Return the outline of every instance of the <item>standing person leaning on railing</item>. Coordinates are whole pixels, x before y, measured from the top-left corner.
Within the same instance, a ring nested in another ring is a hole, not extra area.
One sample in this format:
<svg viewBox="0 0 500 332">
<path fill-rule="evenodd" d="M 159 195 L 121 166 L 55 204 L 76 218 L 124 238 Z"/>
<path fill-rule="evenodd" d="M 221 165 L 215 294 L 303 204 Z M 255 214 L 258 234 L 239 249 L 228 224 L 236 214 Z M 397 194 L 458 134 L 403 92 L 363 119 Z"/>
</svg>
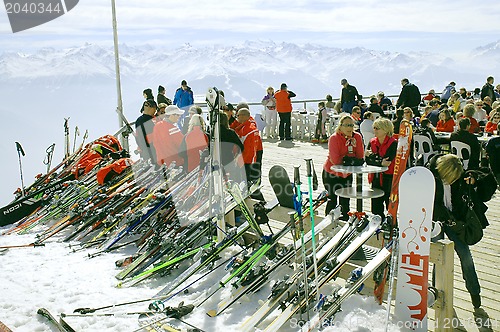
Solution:
<svg viewBox="0 0 500 332">
<path fill-rule="evenodd" d="M 292 107 L 291 98 L 296 97 L 296 94 L 288 90 L 286 83 L 282 83 L 280 89 L 276 92 L 274 96 L 276 100 L 276 109 L 280 118 L 279 131 L 280 140 L 292 140 L 291 133 L 291 119 Z"/>
</svg>

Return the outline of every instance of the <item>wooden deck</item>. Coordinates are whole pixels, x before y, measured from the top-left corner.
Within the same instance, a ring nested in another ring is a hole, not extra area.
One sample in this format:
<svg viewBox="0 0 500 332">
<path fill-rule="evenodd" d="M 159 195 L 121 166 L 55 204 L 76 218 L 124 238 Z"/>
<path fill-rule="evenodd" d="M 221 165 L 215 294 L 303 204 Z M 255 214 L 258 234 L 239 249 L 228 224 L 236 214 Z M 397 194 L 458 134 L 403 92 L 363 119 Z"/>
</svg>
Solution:
<svg viewBox="0 0 500 332">
<path fill-rule="evenodd" d="M 461 275 L 460 261 L 455 254 L 454 279 L 454 307 L 457 318 L 449 322 L 450 330 L 465 331 L 500 331 L 500 245 L 500 194 L 497 190 L 496 196 L 487 204 L 489 208 L 487 215 L 490 225 L 485 231 L 484 237 L 481 242 L 471 248 L 472 253 L 482 290 L 482 308 L 475 311 L 471 303 L 470 298 Z M 293 174 L 293 166 L 301 165 L 301 176 L 303 187 L 307 188 L 306 168 L 304 158 L 312 158 L 314 163 L 320 185 L 317 194 L 323 189 L 321 178 L 322 167 L 327 155 L 327 144 L 312 144 L 308 142 L 297 141 L 280 143 L 276 140 L 264 140 L 263 175 L 263 194 L 268 201 L 275 198 L 267 177 L 270 168 L 274 165 L 284 166 L 291 178 Z M 366 200 L 363 205 L 365 211 L 370 211 L 370 201 Z M 351 209 L 355 210 L 355 200 L 351 200 Z M 324 214 L 324 208 L 320 208 L 319 214 Z M 491 324 L 487 323 L 485 317 L 489 317 Z M 478 327 L 475 322 L 479 322 Z"/>
</svg>

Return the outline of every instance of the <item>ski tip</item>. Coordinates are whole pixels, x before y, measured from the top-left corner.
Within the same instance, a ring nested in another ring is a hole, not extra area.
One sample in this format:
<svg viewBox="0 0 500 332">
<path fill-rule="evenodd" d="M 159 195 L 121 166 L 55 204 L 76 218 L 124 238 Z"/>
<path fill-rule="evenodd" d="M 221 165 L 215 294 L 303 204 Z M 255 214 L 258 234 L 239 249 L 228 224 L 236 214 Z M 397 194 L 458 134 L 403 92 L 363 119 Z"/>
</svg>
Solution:
<svg viewBox="0 0 500 332">
<path fill-rule="evenodd" d="M 217 316 L 217 311 L 215 310 L 211 310 L 207 312 L 207 315 L 211 317 L 213 317 Z"/>
<path fill-rule="evenodd" d="M 39 308 L 37 311 L 37 314 L 43 315 L 44 314 L 47 312 L 47 309 L 43 308 Z"/>
</svg>

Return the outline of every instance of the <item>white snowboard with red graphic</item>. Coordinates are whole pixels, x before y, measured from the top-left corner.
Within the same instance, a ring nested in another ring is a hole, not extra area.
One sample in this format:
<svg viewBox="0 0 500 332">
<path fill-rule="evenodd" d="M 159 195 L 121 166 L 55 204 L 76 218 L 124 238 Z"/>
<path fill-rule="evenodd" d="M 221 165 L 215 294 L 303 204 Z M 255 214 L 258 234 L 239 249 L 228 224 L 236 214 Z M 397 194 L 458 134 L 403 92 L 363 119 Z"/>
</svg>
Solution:
<svg viewBox="0 0 500 332">
<path fill-rule="evenodd" d="M 395 309 L 395 319 L 403 326 L 402 331 L 427 331 L 427 299 L 430 245 L 435 186 L 434 177 L 429 169 L 418 166 L 410 168 L 403 173 L 399 185 L 399 216 L 398 220 L 399 230 L 399 252 L 397 280 L 397 291 Z"/>
</svg>

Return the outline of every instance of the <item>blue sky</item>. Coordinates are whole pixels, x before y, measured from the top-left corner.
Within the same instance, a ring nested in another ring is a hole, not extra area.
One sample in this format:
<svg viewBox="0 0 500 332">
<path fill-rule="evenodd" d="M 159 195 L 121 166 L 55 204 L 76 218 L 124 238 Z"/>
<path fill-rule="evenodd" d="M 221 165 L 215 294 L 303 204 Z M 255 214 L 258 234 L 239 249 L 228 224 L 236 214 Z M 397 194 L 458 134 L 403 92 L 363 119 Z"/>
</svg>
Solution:
<svg viewBox="0 0 500 332">
<path fill-rule="evenodd" d="M 277 42 L 286 41 L 302 44 L 308 42 L 344 48 L 360 46 L 371 49 L 406 52 L 411 51 L 427 51 L 450 55 L 468 52 L 476 47 L 498 40 L 500 35 L 500 5 L 493 1 L 473 2 L 462 0 L 422 1 L 363 0 L 269 1 L 188 1 L 116 0 L 120 43 L 135 44 L 146 43 L 177 47 L 186 42 L 196 45 L 217 43 L 222 44 L 233 44 L 244 40 L 269 39 Z M 112 45 L 111 10 L 111 1 L 95 0 L 81 0 L 77 6 L 67 14 L 48 23 L 16 34 L 12 34 L 5 10 L 0 10 L 0 51 L 26 51 L 43 47 L 60 47 L 77 46 L 87 42 Z"/>
</svg>

